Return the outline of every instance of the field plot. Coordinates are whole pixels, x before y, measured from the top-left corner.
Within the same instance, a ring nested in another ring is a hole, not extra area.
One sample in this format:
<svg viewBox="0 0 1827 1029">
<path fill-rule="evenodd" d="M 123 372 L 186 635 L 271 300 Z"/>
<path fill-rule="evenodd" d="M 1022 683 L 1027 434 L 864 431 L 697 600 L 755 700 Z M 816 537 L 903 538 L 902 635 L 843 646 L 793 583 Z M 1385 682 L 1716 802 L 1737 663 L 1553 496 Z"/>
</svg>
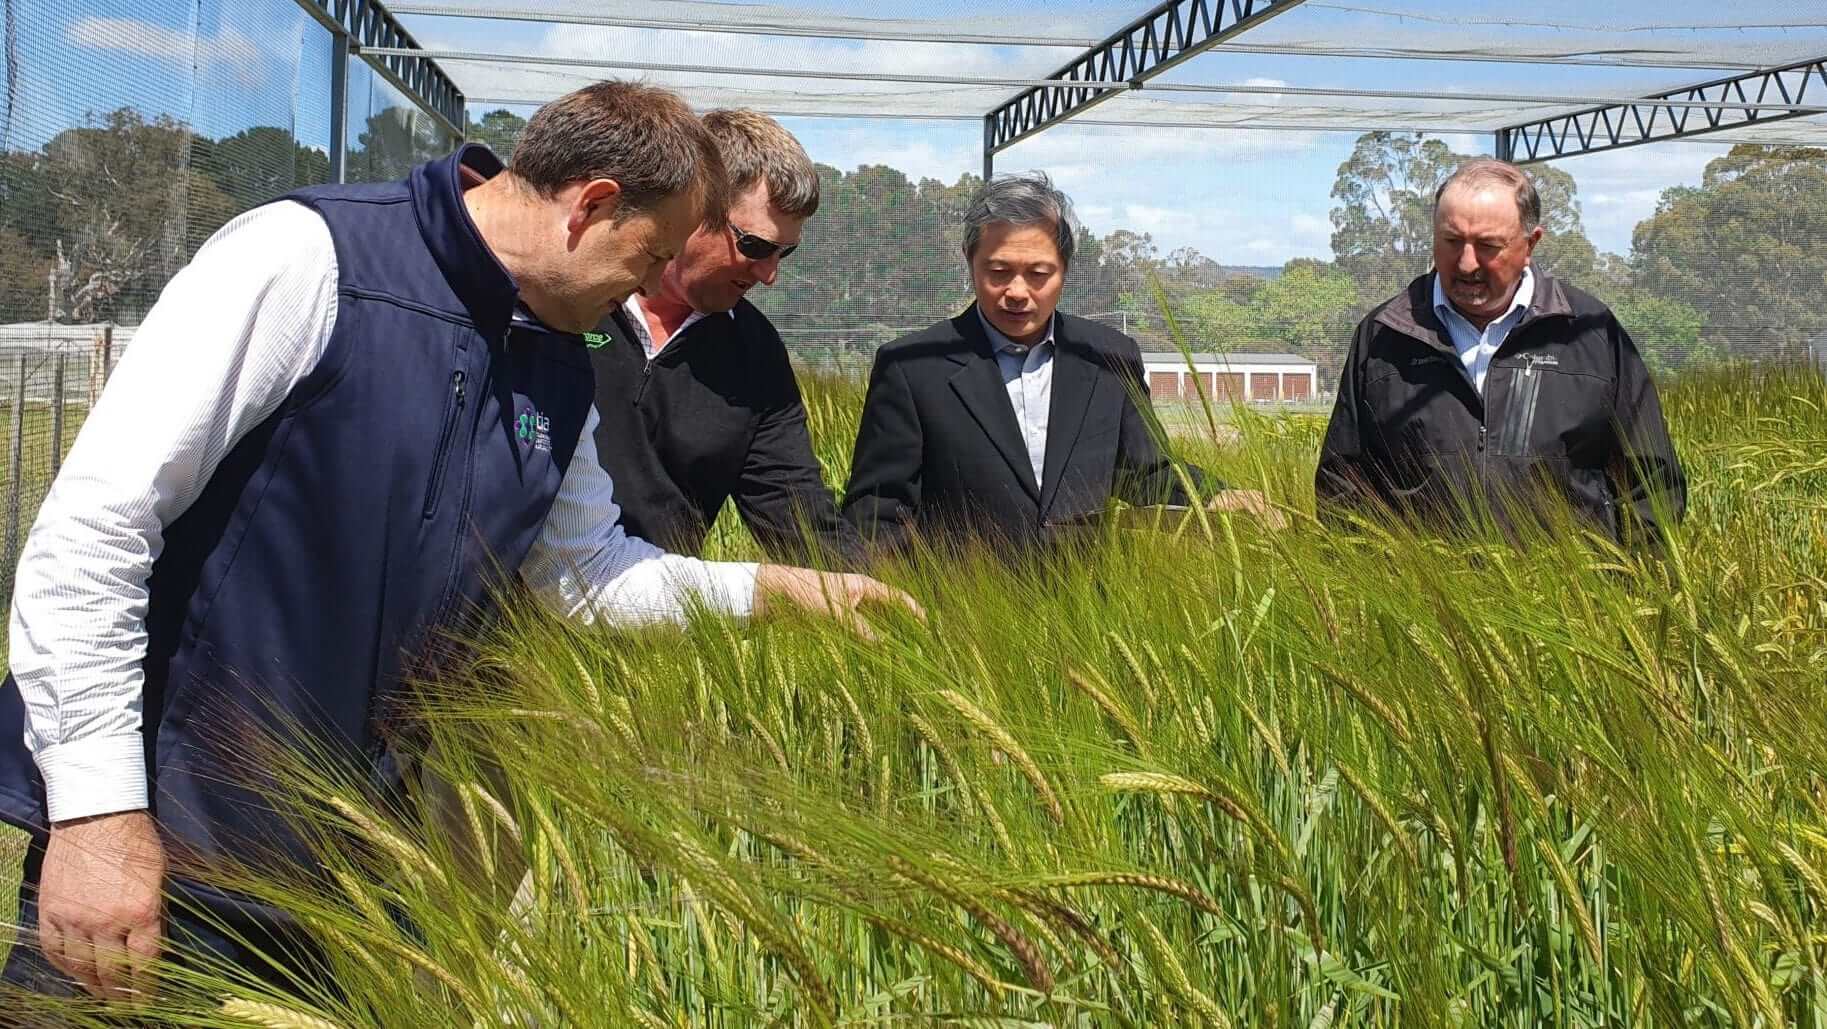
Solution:
<svg viewBox="0 0 1827 1029">
<path fill-rule="evenodd" d="M 1740 371 L 1671 383 L 1665 401 L 1693 487 L 1688 525 L 1661 556 L 1629 555 L 1566 533 L 1528 547 L 1324 531 L 1304 515 L 1321 418 L 1235 416 L 1236 447 L 1186 446 L 1188 456 L 1297 510 L 1294 530 L 1277 537 L 1217 516 L 1172 538 L 1125 531 L 1061 565 L 1018 572 L 967 562 L 914 561 L 892 573 L 928 606 L 929 624 L 888 619 L 868 644 L 803 622 L 610 636 L 517 608 L 479 645 L 472 665 L 429 688 L 427 766 L 454 786 L 444 819 L 379 804 L 320 766 L 285 772 L 326 843 L 321 884 L 242 884 L 303 914 L 328 944 L 342 995 L 277 999 L 208 975 L 170 990 L 203 1024 L 332 1025 L 830 1025 L 834 1024 L 1431 1026 L 1817 1025 L 1827 1014 L 1827 398 L 1817 375 Z M 842 478 L 858 398 L 852 386 L 813 385 L 811 415 L 828 473 Z M 512 902 L 519 861 L 531 865 L 531 889 Z M 733 528 L 716 537 L 722 554 L 747 552 Z"/>
</svg>

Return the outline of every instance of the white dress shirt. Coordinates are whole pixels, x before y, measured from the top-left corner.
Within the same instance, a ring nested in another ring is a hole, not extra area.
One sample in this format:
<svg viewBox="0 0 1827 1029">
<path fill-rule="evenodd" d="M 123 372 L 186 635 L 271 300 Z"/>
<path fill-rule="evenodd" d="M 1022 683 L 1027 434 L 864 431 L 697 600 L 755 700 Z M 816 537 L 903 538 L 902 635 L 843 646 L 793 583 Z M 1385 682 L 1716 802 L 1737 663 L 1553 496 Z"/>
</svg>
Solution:
<svg viewBox="0 0 1827 1029">
<path fill-rule="evenodd" d="M 668 345 L 697 323 L 710 316 L 694 309 L 666 340 L 656 343 L 638 293 L 631 294 L 624 303 L 623 307 L 646 357 L 650 361 Z M 733 309 L 725 313 L 734 322 L 735 314 Z"/>
<path fill-rule="evenodd" d="M 338 272 L 331 236 L 321 217 L 302 205 L 286 202 L 256 208 L 224 226 L 171 281 L 141 324 L 39 510 L 18 562 L 9 637 L 11 664 L 26 710 L 26 743 L 45 779 L 49 819 L 56 821 L 147 807 L 141 713 L 149 574 L 162 549 L 164 530 L 198 498 L 220 461 L 245 434 L 265 420 L 323 357 L 336 320 Z M 670 554 L 623 532 L 610 478 L 598 463 L 593 438 L 598 418 L 591 410 L 545 526 L 519 571 L 532 591 L 567 616 L 621 626 L 682 620 L 690 603 L 741 617 L 752 610 L 757 565 L 710 563 Z"/>
<path fill-rule="evenodd" d="M 1490 361 L 1525 314 L 1533 298 L 1535 282 L 1531 266 L 1526 266 L 1510 308 L 1503 317 L 1491 322 L 1481 332 L 1453 307 L 1441 286 L 1438 272 L 1434 273 L 1433 302 L 1436 314 L 1447 330 L 1467 376 L 1481 396 Z"/>
<path fill-rule="evenodd" d="M 1031 464 L 1035 483 L 1042 486 L 1050 416 L 1051 384 L 1055 346 L 1054 337 L 1055 319 L 1050 319 L 1045 335 L 1035 344 L 1027 345 L 1016 343 L 996 329 L 979 308 L 977 313 L 992 346 Z"/>
</svg>

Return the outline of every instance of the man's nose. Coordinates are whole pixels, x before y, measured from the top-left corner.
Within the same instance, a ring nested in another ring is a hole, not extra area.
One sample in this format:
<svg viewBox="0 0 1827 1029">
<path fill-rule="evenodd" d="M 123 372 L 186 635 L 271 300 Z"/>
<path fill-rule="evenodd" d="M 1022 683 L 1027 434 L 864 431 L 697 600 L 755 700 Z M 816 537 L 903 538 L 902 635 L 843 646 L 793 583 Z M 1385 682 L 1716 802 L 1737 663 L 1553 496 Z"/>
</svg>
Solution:
<svg viewBox="0 0 1827 1029">
<path fill-rule="evenodd" d="M 761 284 L 770 286 L 774 284 L 778 277 L 780 265 L 780 257 L 778 253 L 762 261 L 752 263 L 755 279 Z"/>
<path fill-rule="evenodd" d="M 1475 247 L 1469 244 L 1460 247 L 1457 256 L 1456 264 L 1457 270 L 1464 274 L 1471 274 L 1479 271 L 1480 265 Z"/>
</svg>

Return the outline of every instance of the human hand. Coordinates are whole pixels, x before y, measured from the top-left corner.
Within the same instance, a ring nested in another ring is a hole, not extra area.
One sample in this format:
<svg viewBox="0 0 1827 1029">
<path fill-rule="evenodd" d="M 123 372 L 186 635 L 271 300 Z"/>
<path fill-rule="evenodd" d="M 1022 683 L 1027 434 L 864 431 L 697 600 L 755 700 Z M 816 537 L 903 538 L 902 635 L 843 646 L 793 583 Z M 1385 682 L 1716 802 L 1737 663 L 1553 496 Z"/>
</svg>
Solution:
<svg viewBox="0 0 1827 1029">
<path fill-rule="evenodd" d="M 48 961 L 99 999 L 150 999 L 155 989 L 151 970 L 163 947 L 162 889 L 166 866 L 164 849 L 150 815 L 142 810 L 70 820 L 53 824 L 46 848 L 38 891 L 39 946 Z"/>
<path fill-rule="evenodd" d="M 1249 490 L 1223 490 L 1214 495 L 1207 503 L 1207 511 L 1224 511 L 1243 512 L 1254 516 L 1272 530 L 1280 531 L 1287 528 L 1288 520 L 1283 513 L 1270 504 L 1265 495 L 1259 491 Z"/>
<path fill-rule="evenodd" d="M 860 613 L 863 606 L 904 607 L 923 622 L 926 614 L 917 602 L 905 592 L 863 575 L 831 573 L 780 565 L 762 565 L 757 576 L 754 611 L 757 618 L 777 608 L 801 610 L 819 616 L 832 618 L 864 639 L 875 640 L 874 634 Z"/>
</svg>

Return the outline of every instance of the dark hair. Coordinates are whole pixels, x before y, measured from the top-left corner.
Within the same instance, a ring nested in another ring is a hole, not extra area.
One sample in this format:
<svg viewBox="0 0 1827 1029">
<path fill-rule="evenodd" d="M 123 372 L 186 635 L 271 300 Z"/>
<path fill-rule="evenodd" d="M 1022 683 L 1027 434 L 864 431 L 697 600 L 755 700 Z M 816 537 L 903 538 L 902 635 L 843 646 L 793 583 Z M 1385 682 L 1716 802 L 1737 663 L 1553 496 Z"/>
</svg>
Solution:
<svg viewBox="0 0 1827 1029">
<path fill-rule="evenodd" d="M 702 121 L 716 142 L 727 174 L 732 201 L 759 182 L 766 182 L 769 204 L 790 217 L 808 219 L 816 213 L 821 198 L 818 172 L 798 140 L 774 119 L 755 111 L 744 109 L 718 109 L 705 114 Z"/>
<path fill-rule="evenodd" d="M 1027 175 L 1012 175 L 997 177 L 985 183 L 972 198 L 964 218 L 965 230 L 963 248 L 967 261 L 973 259 L 985 228 L 994 224 L 1047 227 L 1053 234 L 1062 267 L 1069 267 L 1074 252 L 1076 227 L 1070 199 L 1055 187 L 1047 175 L 1037 172 Z"/>
<path fill-rule="evenodd" d="M 513 176 L 546 198 L 570 183 L 611 178 L 621 186 L 622 212 L 644 211 L 685 190 L 695 191 L 703 207 L 706 223 L 721 229 L 729 207 L 727 177 L 713 137 L 683 99 L 673 92 L 645 84 L 610 80 L 589 85 L 545 104 L 531 118 L 514 151 L 511 166 Z"/>
<path fill-rule="evenodd" d="M 1495 185 L 1510 187 L 1514 192 L 1520 220 L 1525 232 L 1532 232 L 1542 222 L 1542 205 L 1539 194 L 1531 178 L 1515 165 L 1496 159 L 1479 158 L 1463 163 L 1439 187 L 1435 196 L 1436 209 L 1447 190 L 1456 185 L 1469 187 Z"/>
</svg>

